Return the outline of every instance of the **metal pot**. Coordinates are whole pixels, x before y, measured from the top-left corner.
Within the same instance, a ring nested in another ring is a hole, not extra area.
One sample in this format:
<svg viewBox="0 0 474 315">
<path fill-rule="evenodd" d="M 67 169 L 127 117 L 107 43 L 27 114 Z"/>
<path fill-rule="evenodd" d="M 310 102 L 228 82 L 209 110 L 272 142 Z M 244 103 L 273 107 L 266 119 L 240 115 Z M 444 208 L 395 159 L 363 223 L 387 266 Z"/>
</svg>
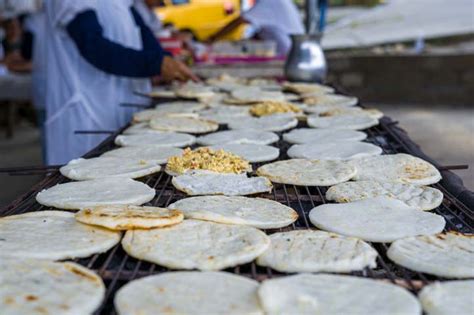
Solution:
<svg viewBox="0 0 474 315">
<path fill-rule="evenodd" d="M 291 81 L 316 82 L 320 83 L 324 82 L 327 74 L 327 66 L 323 51 L 320 44 L 321 33 L 313 34 L 291 35 L 292 41 L 292 47 L 286 61 L 285 68 L 285 74 L 287 79 Z"/>
</svg>

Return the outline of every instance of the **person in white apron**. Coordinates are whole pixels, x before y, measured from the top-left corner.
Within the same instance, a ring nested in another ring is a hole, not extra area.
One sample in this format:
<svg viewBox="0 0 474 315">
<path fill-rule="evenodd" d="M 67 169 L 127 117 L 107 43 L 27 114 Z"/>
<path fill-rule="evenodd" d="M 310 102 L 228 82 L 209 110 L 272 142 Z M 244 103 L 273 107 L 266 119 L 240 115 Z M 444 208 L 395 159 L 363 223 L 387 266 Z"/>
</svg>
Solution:
<svg viewBox="0 0 474 315">
<path fill-rule="evenodd" d="M 239 17 L 232 21 L 217 33 L 210 37 L 210 42 L 220 39 L 242 24 L 247 23 L 251 24 L 259 38 L 267 40 L 272 40 L 276 42 L 277 46 L 277 53 L 280 55 L 286 55 L 289 51 L 291 47 L 291 40 L 290 35 L 295 34 L 304 34 L 304 28 L 302 19 L 293 0 L 257 0 L 254 6 L 247 11 L 242 13 Z"/>
<path fill-rule="evenodd" d="M 46 112 L 45 131 L 47 164 L 63 164 L 74 158 L 80 157 L 103 140 L 105 136 L 74 134 L 78 130 L 115 130 L 124 125 L 130 120 L 132 112 L 130 108 L 120 106 L 121 102 L 144 102 L 133 93 L 136 91 L 147 92 L 151 89 L 149 77 L 159 75 L 166 80 L 179 79 L 183 80 L 196 79 L 187 68 L 167 55 L 156 40 L 151 43 L 152 34 L 132 7 L 134 0 L 45 0 L 46 26 L 45 38 L 47 59 L 46 66 L 46 92 L 45 96 Z"/>
</svg>

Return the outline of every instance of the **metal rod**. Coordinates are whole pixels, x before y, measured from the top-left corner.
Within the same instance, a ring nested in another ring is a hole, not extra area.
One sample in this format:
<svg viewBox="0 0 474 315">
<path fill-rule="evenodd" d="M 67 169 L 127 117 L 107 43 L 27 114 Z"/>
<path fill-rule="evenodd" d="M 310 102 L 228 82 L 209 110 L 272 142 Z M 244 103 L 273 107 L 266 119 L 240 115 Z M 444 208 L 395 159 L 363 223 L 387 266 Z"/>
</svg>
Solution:
<svg viewBox="0 0 474 315">
<path fill-rule="evenodd" d="M 149 108 L 150 106 L 149 104 L 145 104 L 131 103 L 121 103 L 120 106 L 122 107 L 126 107 L 143 108 Z"/>
<path fill-rule="evenodd" d="M 153 97 L 150 95 L 142 92 L 138 92 L 137 91 L 133 92 L 133 94 L 139 96 L 148 98 L 152 99 Z"/>
<path fill-rule="evenodd" d="M 22 172 L 35 171 L 56 170 L 63 166 L 64 165 L 50 165 L 48 166 L 42 165 L 40 166 L 30 166 L 14 167 L 0 168 L 0 173 L 7 173 Z"/>
<path fill-rule="evenodd" d="M 438 169 L 441 170 L 464 170 L 469 168 L 469 165 L 465 164 L 461 164 L 463 165 L 455 165 L 439 166 Z"/>
<path fill-rule="evenodd" d="M 55 172 L 58 170 L 36 170 L 38 171 L 33 171 L 15 172 L 10 172 L 5 174 L 8 174 L 10 176 L 30 176 L 43 175 L 49 173 Z"/>
<path fill-rule="evenodd" d="M 105 130 L 77 130 L 73 132 L 75 133 L 73 134 L 112 134 L 116 132 L 117 131 Z"/>
<path fill-rule="evenodd" d="M 305 5 L 305 17 L 306 15 L 305 21 L 306 33 L 309 34 L 313 34 L 316 32 L 317 28 L 317 17 L 316 19 L 317 11 L 317 0 L 306 0 Z"/>
</svg>

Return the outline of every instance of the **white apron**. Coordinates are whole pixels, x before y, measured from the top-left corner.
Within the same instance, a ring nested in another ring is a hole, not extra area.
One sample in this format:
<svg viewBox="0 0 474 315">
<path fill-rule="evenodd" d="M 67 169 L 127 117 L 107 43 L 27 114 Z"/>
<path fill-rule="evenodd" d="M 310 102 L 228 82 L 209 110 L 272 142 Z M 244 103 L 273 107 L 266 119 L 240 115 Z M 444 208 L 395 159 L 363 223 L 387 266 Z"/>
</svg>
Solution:
<svg viewBox="0 0 474 315">
<path fill-rule="evenodd" d="M 124 102 L 144 102 L 132 93 L 136 91 L 148 92 L 151 88 L 149 79 L 132 79 L 108 74 L 96 68 L 85 60 L 80 54 L 75 44 L 68 35 L 65 27 L 77 14 L 89 9 L 94 9 L 103 28 L 105 37 L 124 46 L 138 50 L 142 48 L 141 34 L 130 12 L 131 0 L 45 0 L 45 6 L 47 17 L 47 35 L 46 42 L 47 48 L 46 119 L 45 126 L 46 148 L 46 164 L 63 164 L 74 158 L 80 157 L 93 148 L 106 137 L 102 135 L 77 135 L 73 133 L 77 130 L 115 130 L 127 123 L 131 119 L 132 108 L 118 106 Z"/>
</svg>

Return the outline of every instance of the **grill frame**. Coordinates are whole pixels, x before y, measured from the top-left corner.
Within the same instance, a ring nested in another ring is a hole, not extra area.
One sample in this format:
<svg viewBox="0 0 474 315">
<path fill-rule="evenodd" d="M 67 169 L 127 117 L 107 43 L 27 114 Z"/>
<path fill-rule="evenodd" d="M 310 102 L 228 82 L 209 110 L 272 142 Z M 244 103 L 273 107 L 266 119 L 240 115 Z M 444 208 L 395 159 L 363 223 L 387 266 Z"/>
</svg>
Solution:
<svg viewBox="0 0 474 315">
<path fill-rule="evenodd" d="M 102 278 L 107 288 L 104 302 L 94 314 L 115 314 L 113 303 L 114 293 L 123 285 L 132 280 L 151 275 L 168 271 L 169 269 L 128 256 L 118 244 L 106 253 L 94 255 L 88 258 L 71 260 L 97 272 Z M 315 206 L 326 203 L 325 194 L 327 187 L 312 187 L 281 184 L 274 184 L 274 190 L 269 194 L 260 194 L 259 196 L 275 200 L 291 207 L 297 211 L 300 217 L 295 223 L 286 228 L 265 230 L 268 234 L 276 232 L 298 229 L 317 229 L 310 224 L 308 217 L 309 211 Z M 377 260 L 378 268 L 350 273 L 353 275 L 389 281 L 395 284 L 400 285 L 415 293 L 426 284 L 435 280 L 445 280 L 438 277 L 408 270 L 391 262 L 386 258 L 387 243 L 371 244 L 379 253 Z M 452 230 L 467 233 L 474 233 L 474 212 L 449 192 L 443 184 L 439 183 L 432 186 L 441 190 L 444 195 L 443 205 L 432 211 L 446 218 L 446 231 Z M 33 211 L 40 211 L 48 208 L 35 203 L 35 195 L 40 191 L 56 184 L 70 181 L 61 175 L 57 169 L 48 169 L 29 171 L 21 171 L 21 175 L 45 173 L 45 178 L 28 192 L 0 210 L 0 217 L 3 216 Z M 385 154 L 398 153 L 406 153 L 418 156 L 418 152 L 414 152 L 406 141 L 399 137 L 395 129 L 396 122 L 387 117 L 380 119 L 380 124 L 365 131 L 368 135 L 368 141 L 380 146 Z M 177 200 L 186 197 L 184 193 L 177 191 L 171 184 L 171 177 L 162 171 L 139 179 L 156 190 L 156 196 L 148 205 L 164 207 Z M 253 262 L 225 270 L 260 281 L 268 278 L 284 275 L 269 268 L 259 267 Z M 98 156 L 104 152 L 115 148 L 114 139 L 125 128 L 123 128 L 112 134 L 94 149 L 84 156 L 88 158 Z M 286 152 L 289 145 L 281 139 L 274 145 L 281 149 L 279 160 L 287 159 Z M 255 163 L 254 169 L 260 165 Z"/>
</svg>

